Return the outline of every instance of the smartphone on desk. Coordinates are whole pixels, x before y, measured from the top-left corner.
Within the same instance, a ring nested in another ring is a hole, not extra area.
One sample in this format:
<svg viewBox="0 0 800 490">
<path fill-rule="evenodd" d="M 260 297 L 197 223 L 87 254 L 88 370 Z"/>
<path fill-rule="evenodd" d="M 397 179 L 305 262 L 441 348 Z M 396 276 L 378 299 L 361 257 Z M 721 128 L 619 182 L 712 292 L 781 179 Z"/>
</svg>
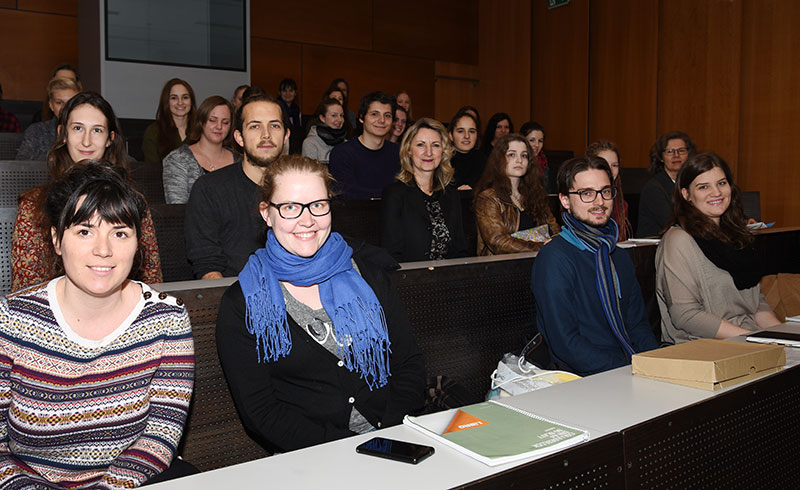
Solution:
<svg viewBox="0 0 800 490">
<path fill-rule="evenodd" d="M 358 445 L 355 452 L 413 464 L 416 464 L 430 456 L 435 452 L 433 447 L 380 437 L 376 437 Z"/>
</svg>

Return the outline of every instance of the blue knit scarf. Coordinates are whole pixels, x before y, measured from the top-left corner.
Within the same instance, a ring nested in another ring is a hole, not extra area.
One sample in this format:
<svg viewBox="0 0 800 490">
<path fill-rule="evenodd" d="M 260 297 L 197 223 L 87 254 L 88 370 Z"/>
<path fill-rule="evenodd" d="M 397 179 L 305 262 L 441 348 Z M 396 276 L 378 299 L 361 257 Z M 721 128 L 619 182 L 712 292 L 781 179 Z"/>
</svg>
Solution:
<svg viewBox="0 0 800 490">
<path fill-rule="evenodd" d="M 596 267 L 596 287 L 599 294 L 605 316 L 614 334 L 630 358 L 634 353 L 630 339 L 625 328 L 620 306 L 621 292 L 618 276 L 613 262 L 609 256 L 615 247 L 618 234 L 618 228 L 616 223 L 613 219 L 609 219 L 609 223 L 605 227 L 597 228 L 589 226 L 577 220 L 566 211 L 562 211 L 562 217 L 564 224 L 561 234 L 569 243 L 581 250 L 587 250 L 594 254 Z"/>
<path fill-rule="evenodd" d="M 258 361 L 275 361 L 290 354 L 292 341 L 288 325 L 285 304 L 279 281 L 285 281 L 297 286 L 307 286 L 318 284 L 321 303 L 332 320 L 337 339 L 337 355 L 351 372 L 357 371 L 372 390 L 386 385 L 390 376 L 389 363 L 390 343 L 383 309 L 371 288 L 352 266 L 351 259 L 353 251 L 338 233 L 331 233 L 325 244 L 310 258 L 299 257 L 288 252 L 280 245 L 270 229 L 265 248 L 255 251 L 238 277 L 246 302 L 246 325 L 248 332 L 256 336 Z"/>
</svg>

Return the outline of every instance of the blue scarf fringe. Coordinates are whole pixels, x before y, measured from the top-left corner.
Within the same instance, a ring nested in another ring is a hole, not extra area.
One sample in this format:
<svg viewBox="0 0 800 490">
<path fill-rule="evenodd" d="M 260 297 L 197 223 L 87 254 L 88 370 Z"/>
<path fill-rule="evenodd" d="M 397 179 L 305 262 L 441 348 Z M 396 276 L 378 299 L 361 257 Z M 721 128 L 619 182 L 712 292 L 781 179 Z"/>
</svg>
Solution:
<svg viewBox="0 0 800 490">
<path fill-rule="evenodd" d="M 391 374 L 389 365 L 390 343 L 383 309 L 371 288 L 351 265 L 352 250 L 338 233 L 332 233 L 324 245 L 310 258 L 299 257 L 288 252 L 279 243 L 270 229 L 265 248 L 255 251 L 238 277 L 246 302 L 246 325 L 248 332 L 256 337 L 258 362 L 273 362 L 291 353 L 292 341 L 286 313 L 285 303 L 278 281 L 286 281 L 298 286 L 318 284 L 321 301 L 333 324 L 337 339 L 337 354 L 348 370 L 358 372 L 372 390 L 386 385 Z"/>
</svg>

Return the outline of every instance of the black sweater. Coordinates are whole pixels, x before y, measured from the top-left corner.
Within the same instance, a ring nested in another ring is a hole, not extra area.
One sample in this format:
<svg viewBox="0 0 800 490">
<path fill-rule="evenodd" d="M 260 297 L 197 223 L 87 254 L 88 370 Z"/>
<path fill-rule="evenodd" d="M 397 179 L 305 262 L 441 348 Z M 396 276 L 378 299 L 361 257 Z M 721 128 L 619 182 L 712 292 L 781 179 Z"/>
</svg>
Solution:
<svg viewBox="0 0 800 490">
<path fill-rule="evenodd" d="M 274 362 L 257 362 L 256 337 L 248 333 L 245 324 L 245 302 L 239 282 L 234 283 L 223 296 L 219 310 L 216 335 L 219 355 L 234 402 L 245 426 L 259 443 L 270 449 L 285 451 L 297 449 L 353 435 L 348 426 L 352 405 L 377 429 L 401 423 L 404 415 L 420 409 L 424 405 L 425 371 L 422 355 L 413 336 L 404 306 L 384 269 L 369 255 L 386 253 L 369 245 L 348 242 L 354 249 L 354 258 L 362 276 L 374 291 L 384 310 L 391 343 L 390 368 L 391 375 L 387 386 L 371 391 L 357 372 L 351 372 L 339 364 L 339 359 L 315 341 L 287 315 L 292 341 L 290 354 Z"/>
<path fill-rule="evenodd" d="M 455 152 L 451 160 L 451 164 L 455 170 L 454 181 L 454 186 L 468 185 L 474 188 L 481 177 L 485 168 L 487 160 L 486 155 L 479 150 L 474 149 L 466 153 Z"/>
<path fill-rule="evenodd" d="M 238 162 L 200 177 L 193 186 L 187 205 L 184 226 L 184 231 L 188 257 L 195 277 L 200 278 L 208 272 L 219 272 L 226 277 L 237 276 L 247 261 L 251 253 L 258 249 L 263 248 L 266 241 L 266 225 L 258 209 L 261 198 L 261 188 L 248 178 L 242 167 L 242 163 Z"/>
</svg>

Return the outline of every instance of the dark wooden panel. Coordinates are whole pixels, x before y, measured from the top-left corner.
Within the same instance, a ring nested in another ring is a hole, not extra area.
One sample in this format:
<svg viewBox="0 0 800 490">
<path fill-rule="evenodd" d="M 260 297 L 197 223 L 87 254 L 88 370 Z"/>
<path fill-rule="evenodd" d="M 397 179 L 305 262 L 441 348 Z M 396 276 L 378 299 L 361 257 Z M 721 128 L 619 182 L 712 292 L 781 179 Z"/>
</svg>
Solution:
<svg viewBox="0 0 800 490">
<path fill-rule="evenodd" d="M 616 142 L 620 149 L 622 165 L 629 167 L 647 167 L 649 163 L 649 149 L 656 137 L 658 29 L 658 0 L 596 0 L 591 3 L 589 130 L 589 143 L 603 138 Z"/>
<path fill-rule="evenodd" d="M 69 63 L 77 66 L 78 52 L 77 29 L 77 17 L 10 10 L 0 10 L 0 47 L 0 54 L 3 61 L 0 65 L 0 79 L 3 85 L 4 97 L 8 99 L 43 100 L 46 96 L 46 86 L 53 68 L 62 63 Z"/>
<path fill-rule="evenodd" d="M 78 0 L 17 0 L 17 8 L 21 10 L 27 10 L 39 12 L 52 13 L 73 16 L 77 16 L 78 12 Z"/>
<path fill-rule="evenodd" d="M 438 78 L 435 83 L 435 117 L 443 123 L 448 124 L 459 108 L 465 105 L 478 105 L 479 96 L 479 92 L 477 83 L 469 80 L 458 80 L 443 78 Z"/>
<path fill-rule="evenodd" d="M 322 94 L 327 88 L 331 80 L 339 77 L 347 79 L 350 85 L 350 97 L 349 108 L 357 113 L 359 100 L 366 93 L 377 90 L 381 90 L 393 94 L 400 90 L 407 90 L 412 98 L 414 114 L 416 118 L 434 115 L 434 61 L 377 53 L 318 46 L 304 45 L 302 51 L 302 69 L 303 75 L 302 92 L 310 95 L 303 99 L 302 108 L 305 113 L 313 112 Z"/>
<path fill-rule="evenodd" d="M 282 1 L 277 0 L 251 0 L 251 36 L 266 38 L 349 48 L 372 49 L 372 0 L 355 0 L 334 3 L 324 0 Z"/>
<path fill-rule="evenodd" d="M 373 5 L 373 47 L 375 51 L 469 64 L 478 64 L 478 0 L 410 0 L 402 3 L 375 1 Z M 495 4 L 495 8 L 500 8 L 500 4 Z"/>
<path fill-rule="evenodd" d="M 526 0 L 507 0 L 502 2 L 482 1 L 479 6 L 480 22 L 480 40 L 479 53 L 480 65 L 479 104 L 475 104 L 481 112 L 484 126 L 492 114 L 498 112 L 505 112 L 510 115 L 515 125 L 515 129 L 530 118 L 531 70 L 531 30 L 529 22 L 532 3 L 545 3 Z"/>
<path fill-rule="evenodd" d="M 676 129 L 687 131 L 700 149 L 712 149 L 725 158 L 735 171 L 738 158 L 739 128 L 740 64 L 742 13 L 742 5 L 739 0 L 721 1 L 661 0 L 659 15 L 660 44 L 659 49 L 659 102 L 657 127 L 659 134 Z"/>
<path fill-rule="evenodd" d="M 762 218 L 766 221 L 777 221 L 779 226 L 800 225 L 800 202 L 796 195 L 800 185 L 800 168 L 797 164 L 797 136 L 800 132 L 800 120 L 797 116 L 800 111 L 800 66 L 797 61 L 800 50 L 800 38 L 797 34 L 797 24 L 800 19 L 800 2 L 768 1 L 745 1 L 743 5 L 743 24 L 742 39 L 741 96 L 739 158 L 739 185 L 746 190 L 760 191 L 762 202 Z"/>
<path fill-rule="evenodd" d="M 587 145 L 589 74 L 589 0 L 573 0 L 565 6 L 548 10 L 544 1 L 532 2 L 532 100 L 531 107 L 533 118 L 543 124 L 547 132 L 546 148 L 569 150 L 582 155 Z"/>
<path fill-rule="evenodd" d="M 435 65 L 435 117 L 444 123 L 448 123 L 457 110 L 464 105 L 480 106 L 480 93 L 479 88 L 480 79 L 479 66 L 437 61 Z"/>
<path fill-rule="evenodd" d="M 302 74 L 301 65 L 301 44 L 251 37 L 251 83 L 261 87 L 270 94 L 277 97 L 280 81 L 285 78 L 294 78 L 297 82 L 302 89 L 301 78 Z M 306 94 L 301 90 L 298 96 L 301 104 Z M 312 97 L 317 100 L 317 96 Z"/>
<path fill-rule="evenodd" d="M 16 4 L 17 4 L 16 0 L 0 0 L 0 8 L 11 9 L 12 9 L 16 8 Z"/>
</svg>

